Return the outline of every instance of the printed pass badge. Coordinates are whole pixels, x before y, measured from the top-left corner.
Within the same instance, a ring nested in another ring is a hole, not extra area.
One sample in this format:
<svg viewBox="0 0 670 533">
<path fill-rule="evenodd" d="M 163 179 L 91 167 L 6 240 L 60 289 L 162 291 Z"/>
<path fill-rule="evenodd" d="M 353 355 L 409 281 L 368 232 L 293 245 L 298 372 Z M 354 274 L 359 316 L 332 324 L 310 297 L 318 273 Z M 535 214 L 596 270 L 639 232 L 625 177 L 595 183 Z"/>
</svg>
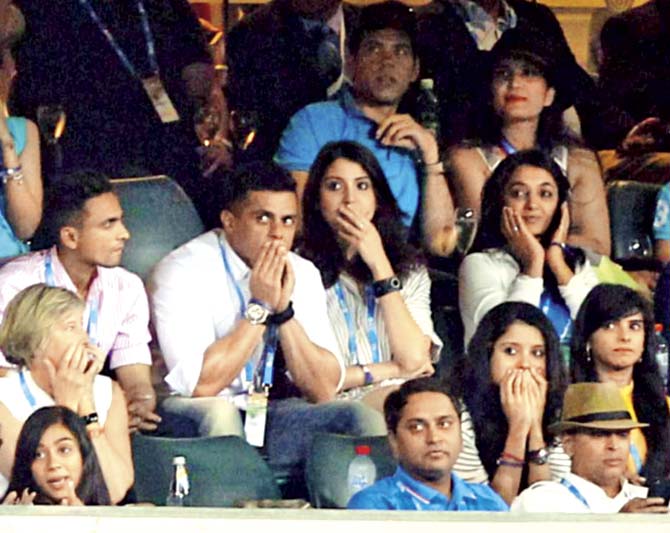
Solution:
<svg viewBox="0 0 670 533">
<path fill-rule="evenodd" d="M 178 121 L 180 118 L 169 96 L 166 91 L 160 78 L 157 74 L 143 79 L 142 82 L 144 88 L 162 122 L 167 123 Z"/>
<path fill-rule="evenodd" d="M 262 391 L 260 392 L 250 392 L 247 399 L 245 423 L 245 433 L 247 442 L 252 446 L 261 447 L 264 445 L 264 440 L 266 423 L 268 406 L 268 398 L 266 393 Z"/>
</svg>

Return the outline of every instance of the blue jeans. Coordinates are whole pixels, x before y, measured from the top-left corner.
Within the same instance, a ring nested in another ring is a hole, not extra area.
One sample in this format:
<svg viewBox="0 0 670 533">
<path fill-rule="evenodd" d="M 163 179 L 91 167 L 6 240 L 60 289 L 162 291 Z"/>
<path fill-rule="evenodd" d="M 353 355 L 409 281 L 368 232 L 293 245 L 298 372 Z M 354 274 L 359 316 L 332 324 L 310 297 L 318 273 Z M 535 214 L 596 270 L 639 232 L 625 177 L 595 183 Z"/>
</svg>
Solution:
<svg viewBox="0 0 670 533">
<path fill-rule="evenodd" d="M 274 467 L 302 472 L 315 434 L 319 432 L 337 433 L 354 436 L 362 436 L 385 435 L 387 432 L 383 417 L 380 412 L 359 401 L 338 400 L 315 405 L 297 397 L 271 401 L 269 406 L 265 448 L 269 464 Z"/>
</svg>

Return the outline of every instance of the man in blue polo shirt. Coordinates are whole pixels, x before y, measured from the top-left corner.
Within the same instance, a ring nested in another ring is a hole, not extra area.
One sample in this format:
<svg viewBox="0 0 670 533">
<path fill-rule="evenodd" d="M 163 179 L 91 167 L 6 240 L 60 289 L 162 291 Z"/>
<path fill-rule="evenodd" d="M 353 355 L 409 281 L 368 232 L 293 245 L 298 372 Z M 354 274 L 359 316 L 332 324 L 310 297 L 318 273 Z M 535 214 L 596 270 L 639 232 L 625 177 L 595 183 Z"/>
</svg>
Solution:
<svg viewBox="0 0 670 533">
<path fill-rule="evenodd" d="M 453 228 L 453 204 L 446 182 L 437 142 L 433 133 L 416 122 L 410 115 L 398 113 L 398 106 L 419 73 L 419 63 L 416 53 L 416 20 L 412 10 L 400 2 L 390 1 L 370 5 L 362 9 L 358 25 L 350 40 L 352 56 L 352 87 L 341 90 L 336 99 L 309 105 L 297 112 L 291 119 L 281 138 L 275 161 L 292 173 L 301 196 L 311 166 L 321 148 L 329 142 L 345 140 L 356 141 L 372 151 L 383 169 L 391 190 L 402 212 L 405 225 L 410 227 L 417 213 L 421 199 L 423 243 L 434 254 L 447 255 L 454 249 L 455 235 Z"/>
<path fill-rule="evenodd" d="M 451 396 L 443 384 L 435 378 L 430 377 L 407 381 L 399 389 L 388 396 L 384 404 L 384 412 L 387 425 L 389 442 L 399 465 L 394 475 L 384 478 L 353 496 L 348 505 L 350 509 L 461 511 L 505 511 L 509 508 L 502 498 L 487 485 L 467 483 L 451 472 L 453 466 L 460 453 L 462 445 L 460 415 Z"/>
</svg>

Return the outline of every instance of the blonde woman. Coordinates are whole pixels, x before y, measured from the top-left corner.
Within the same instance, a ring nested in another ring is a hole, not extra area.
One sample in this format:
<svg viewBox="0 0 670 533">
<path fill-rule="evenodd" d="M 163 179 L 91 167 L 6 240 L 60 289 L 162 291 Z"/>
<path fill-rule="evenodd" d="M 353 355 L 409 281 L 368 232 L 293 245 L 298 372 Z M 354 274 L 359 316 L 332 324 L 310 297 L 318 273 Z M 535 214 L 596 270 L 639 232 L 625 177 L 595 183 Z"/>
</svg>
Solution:
<svg viewBox="0 0 670 533">
<path fill-rule="evenodd" d="M 42 407 L 56 405 L 67 407 L 81 417 L 96 452 L 112 504 L 121 501 L 133 482 L 133 471 L 125 401 L 120 387 L 108 378 L 97 374 L 103 366 L 104 356 L 97 347 L 91 344 L 83 326 L 84 303 L 73 293 L 65 289 L 36 284 L 21 291 L 9 304 L 0 327 L 0 347 L 9 361 L 19 366 L 7 371 L 0 379 L 0 423 L 3 429 L 3 445 L 0 449 L 0 493 L 4 492 L 12 468 L 18 436 L 24 421 L 36 410 Z"/>
</svg>

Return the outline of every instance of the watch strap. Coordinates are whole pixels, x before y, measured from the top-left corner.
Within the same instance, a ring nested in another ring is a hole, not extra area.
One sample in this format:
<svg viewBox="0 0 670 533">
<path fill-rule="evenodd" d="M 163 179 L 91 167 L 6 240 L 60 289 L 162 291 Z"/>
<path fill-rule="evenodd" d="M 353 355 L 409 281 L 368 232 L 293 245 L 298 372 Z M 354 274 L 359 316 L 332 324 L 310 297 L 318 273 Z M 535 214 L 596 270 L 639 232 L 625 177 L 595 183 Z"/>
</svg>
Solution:
<svg viewBox="0 0 670 533">
<path fill-rule="evenodd" d="M 383 296 L 392 292 L 400 291 L 402 288 L 402 282 L 397 276 L 393 276 L 382 280 L 374 281 L 372 284 L 372 288 L 375 298 L 380 298 Z"/>
<path fill-rule="evenodd" d="M 358 367 L 363 371 L 364 375 L 364 385 L 369 385 L 373 383 L 374 381 L 374 377 L 371 372 L 368 366 L 367 365 L 359 364 Z"/>
<path fill-rule="evenodd" d="M 290 320 L 294 317 L 294 309 L 291 300 L 288 305 L 284 311 L 270 315 L 268 319 L 268 323 L 276 326 L 280 326 Z"/>
</svg>

